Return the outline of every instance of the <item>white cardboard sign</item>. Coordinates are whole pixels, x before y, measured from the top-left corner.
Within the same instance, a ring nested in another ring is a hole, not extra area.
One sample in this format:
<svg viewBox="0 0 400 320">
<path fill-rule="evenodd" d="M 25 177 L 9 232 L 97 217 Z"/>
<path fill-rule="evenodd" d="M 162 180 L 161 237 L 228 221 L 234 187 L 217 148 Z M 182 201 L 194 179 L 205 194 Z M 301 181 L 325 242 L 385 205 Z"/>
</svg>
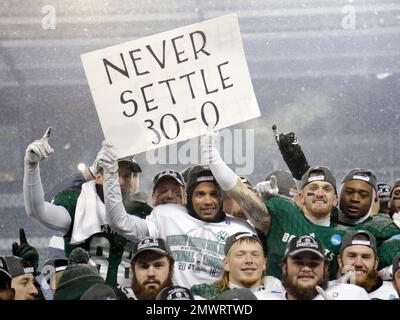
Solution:
<svg viewBox="0 0 400 320">
<path fill-rule="evenodd" d="M 105 138 L 116 146 L 120 157 L 139 153 L 195 137 L 206 133 L 208 125 L 220 129 L 258 117 L 260 113 L 252 85 L 243 49 L 237 15 L 231 14 L 103 49 L 83 54 L 81 58 Z"/>
</svg>

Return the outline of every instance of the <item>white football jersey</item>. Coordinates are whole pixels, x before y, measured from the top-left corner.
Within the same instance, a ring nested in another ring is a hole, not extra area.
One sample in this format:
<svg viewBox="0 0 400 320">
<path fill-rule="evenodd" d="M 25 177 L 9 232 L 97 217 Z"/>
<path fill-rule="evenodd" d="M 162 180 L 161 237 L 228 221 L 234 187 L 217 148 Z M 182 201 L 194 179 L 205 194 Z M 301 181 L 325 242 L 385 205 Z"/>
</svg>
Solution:
<svg viewBox="0 0 400 320">
<path fill-rule="evenodd" d="M 387 300 L 398 299 L 399 297 L 391 281 L 383 281 L 382 285 L 376 290 L 370 293 L 369 294 L 370 298 L 373 299 Z"/>
<path fill-rule="evenodd" d="M 146 221 L 150 236 L 165 239 L 171 250 L 175 260 L 173 284 L 183 286 L 189 288 L 195 284 L 216 282 L 221 277 L 223 270 L 224 247 L 227 238 L 231 235 L 238 232 L 256 232 L 246 221 L 228 215 L 223 221 L 214 223 L 202 221 L 191 216 L 183 206 L 175 204 L 158 205 L 146 219 Z"/>
<path fill-rule="evenodd" d="M 336 283 L 332 282 L 328 284 L 328 288 L 324 291 L 330 300 L 370 300 L 368 293 L 362 288 L 358 286 L 350 284 Z M 263 292 L 259 291 L 256 295 L 259 300 L 287 300 L 286 296 L 286 292 L 272 291 L 268 292 L 268 291 Z M 328 300 L 319 294 L 312 300 Z"/>
</svg>

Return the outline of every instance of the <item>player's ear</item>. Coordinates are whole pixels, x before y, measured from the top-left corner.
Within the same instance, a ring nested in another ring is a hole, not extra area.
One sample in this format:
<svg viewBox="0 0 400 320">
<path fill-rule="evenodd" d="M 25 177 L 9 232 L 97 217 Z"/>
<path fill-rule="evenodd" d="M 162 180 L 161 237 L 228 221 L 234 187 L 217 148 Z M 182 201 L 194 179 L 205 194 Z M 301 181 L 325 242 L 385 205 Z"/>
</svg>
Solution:
<svg viewBox="0 0 400 320">
<path fill-rule="evenodd" d="M 223 264 L 224 270 L 225 271 L 229 272 L 230 270 L 230 266 L 229 261 L 226 255 L 223 260 Z"/>
<path fill-rule="evenodd" d="M 303 190 L 302 190 L 296 195 L 297 199 L 297 202 L 302 205 L 306 204 L 305 203 L 305 199 Z"/>
</svg>

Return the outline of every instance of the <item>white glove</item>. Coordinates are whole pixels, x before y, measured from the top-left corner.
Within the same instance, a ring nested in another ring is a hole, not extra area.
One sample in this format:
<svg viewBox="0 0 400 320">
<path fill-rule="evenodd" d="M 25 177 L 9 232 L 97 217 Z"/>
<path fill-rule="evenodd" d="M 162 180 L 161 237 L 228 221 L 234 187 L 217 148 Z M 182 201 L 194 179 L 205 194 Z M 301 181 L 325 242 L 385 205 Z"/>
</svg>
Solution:
<svg viewBox="0 0 400 320">
<path fill-rule="evenodd" d="M 400 227 L 400 212 L 397 212 L 393 214 L 392 217 L 393 221 L 399 229 Z"/>
<path fill-rule="evenodd" d="M 54 150 L 48 143 L 48 139 L 50 135 L 51 131 L 51 127 L 49 127 L 41 139 L 36 140 L 30 144 L 28 146 L 25 153 L 25 159 L 24 157 L 25 163 L 26 163 L 32 166 L 36 166 L 41 160 L 46 159 L 54 152 Z"/>
<path fill-rule="evenodd" d="M 274 195 L 278 194 L 279 190 L 277 183 L 277 179 L 276 176 L 272 175 L 270 179 L 270 180 L 257 183 L 256 188 L 257 194 L 263 199 L 270 196 L 270 195 Z"/>
<path fill-rule="evenodd" d="M 218 132 L 213 130 L 209 129 L 207 133 L 200 138 L 201 162 L 203 164 L 209 165 L 211 164 L 215 164 L 220 160 L 220 156 L 218 151 L 216 147 L 216 143 L 218 139 Z"/>
<path fill-rule="evenodd" d="M 345 265 L 342 269 L 342 276 L 336 280 L 336 282 L 341 283 L 346 283 L 355 284 L 356 282 L 356 275 L 355 271 L 354 266 L 349 265 Z"/>
<path fill-rule="evenodd" d="M 116 173 L 118 170 L 118 159 L 115 147 L 109 142 L 105 140 L 96 158 L 98 167 L 99 167 L 103 168 L 106 172 L 111 173 Z"/>
<path fill-rule="evenodd" d="M 316 289 L 316 290 L 324 299 L 325 300 L 335 300 L 335 299 L 327 294 L 325 290 L 324 290 L 319 286 L 317 284 Z"/>
<path fill-rule="evenodd" d="M 378 275 L 382 280 L 391 281 L 393 276 L 393 265 L 391 265 L 379 270 Z"/>
<path fill-rule="evenodd" d="M 101 168 L 100 164 L 99 166 L 99 161 L 98 157 L 100 153 L 98 153 L 96 158 L 92 164 L 93 165 L 89 166 L 88 170 L 89 170 L 91 175 L 94 177 L 96 177 L 99 172 Z"/>
</svg>

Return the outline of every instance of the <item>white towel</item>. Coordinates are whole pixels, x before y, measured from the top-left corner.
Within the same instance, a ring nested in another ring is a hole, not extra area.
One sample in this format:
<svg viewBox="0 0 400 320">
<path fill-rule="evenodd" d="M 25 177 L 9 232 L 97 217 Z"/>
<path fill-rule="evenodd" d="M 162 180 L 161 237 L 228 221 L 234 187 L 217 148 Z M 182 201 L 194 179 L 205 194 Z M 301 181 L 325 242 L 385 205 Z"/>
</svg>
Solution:
<svg viewBox="0 0 400 320">
<path fill-rule="evenodd" d="M 105 206 L 96 192 L 96 182 L 93 180 L 83 184 L 81 193 L 77 201 L 74 223 L 71 240 L 70 244 L 77 244 L 84 241 L 92 235 L 101 231 L 101 226 L 106 224 L 105 211 Z"/>
</svg>

